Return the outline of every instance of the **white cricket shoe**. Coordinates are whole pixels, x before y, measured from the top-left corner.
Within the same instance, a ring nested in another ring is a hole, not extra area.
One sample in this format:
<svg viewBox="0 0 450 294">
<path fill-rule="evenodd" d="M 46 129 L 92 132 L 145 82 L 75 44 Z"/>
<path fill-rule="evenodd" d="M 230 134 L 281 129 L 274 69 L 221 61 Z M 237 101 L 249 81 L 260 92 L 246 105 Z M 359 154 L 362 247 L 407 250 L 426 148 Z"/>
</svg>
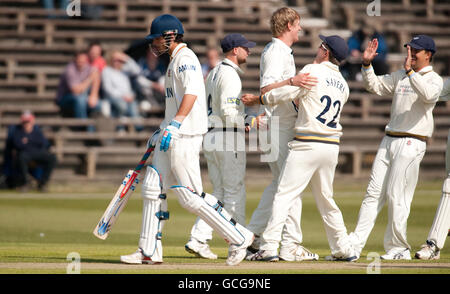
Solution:
<svg viewBox="0 0 450 294">
<path fill-rule="evenodd" d="M 226 262 L 226 264 L 231 266 L 239 264 L 246 256 L 247 251 L 247 247 L 249 247 L 252 243 L 253 242 L 255 237 L 253 233 L 251 233 L 251 236 L 246 237 L 244 241 L 240 246 L 234 245 L 230 245 L 229 250 L 228 256 Z"/>
<path fill-rule="evenodd" d="M 391 250 L 385 254 L 380 257 L 380 259 L 385 260 L 411 260 L 410 250 L 406 248 L 406 249 L 395 250 Z"/>
<path fill-rule="evenodd" d="M 260 250 L 259 251 L 253 254 L 246 257 L 246 260 L 251 261 L 260 261 L 275 262 L 279 261 L 279 258 L 276 251 Z"/>
<path fill-rule="evenodd" d="M 141 249 L 139 248 L 136 252 L 128 255 L 123 255 L 119 258 L 122 263 L 131 264 L 160 264 L 163 262 L 161 261 L 154 261 L 149 257 L 148 257 L 143 254 Z"/>
<path fill-rule="evenodd" d="M 206 243 L 201 242 L 196 239 L 192 238 L 191 238 L 187 244 L 185 246 L 185 250 L 190 253 L 202 258 L 209 259 L 217 259 L 218 256 L 211 251 L 209 245 Z"/>
<path fill-rule="evenodd" d="M 316 261 L 319 259 L 319 255 L 315 253 L 313 253 L 304 247 L 300 245 L 296 245 L 291 247 L 285 248 L 286 246 L 281 248 L 280 250 L 279 257 L 280 260 L 289 261 Z"/>
<path fill-rule="evenodd" d="M 415 258 L 419 259 L 428 260 L 436 260 L 440 259 L 440 251 L 437 247 L 433 241 L 426 240 L 426 244 L 422 245 L 421 250 L 415 253 Z"/>
</svg>

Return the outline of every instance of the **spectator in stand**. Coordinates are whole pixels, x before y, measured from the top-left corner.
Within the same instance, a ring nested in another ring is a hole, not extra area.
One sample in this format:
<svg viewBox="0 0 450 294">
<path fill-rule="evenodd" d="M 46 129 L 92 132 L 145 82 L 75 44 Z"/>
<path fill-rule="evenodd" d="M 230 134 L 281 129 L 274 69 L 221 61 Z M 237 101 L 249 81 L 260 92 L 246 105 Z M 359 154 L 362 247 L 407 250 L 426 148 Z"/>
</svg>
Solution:
<svg viewBox="0 0 450 294">
<path fill-rule="evenodd" d="M 370 41 L 375 38 L 377 39 L 379 45 L 377 51 L 378 55 L 373 59 L 372 64 L 374 70 L 377 75 L 383 75 L 389 73 L 389 65 L 386 60 L 388 51 L 388 47 L 384 37 L 381 32 L 381 28 L 380 23 L 370 19 L 365 19 L 360 29 L 354 32 L 348 40 L 348 45 L 350 53 L 346 63 L 342 67 L 342 74 L 346 79 L 355 80 L 362 80 L 361 71 L 360 71 L 362 63 L 362 54 Z"/>
<path fill-rule="evenodd" d="M 103 55 L 103 51 L 101 46 L 99 42 L 94 42 L 89 45 L 88 49 L 88 53 L 91 66 L 92 66 L 97 69 L 100 74 L 106 65 L 106 60 L 105 60 L 102 55 Z"/>
<path fill-rule="evenodd" d="M 106 100 L 110 102 L 112 116 L 118 118 L 128 117 L 133 118 L 139 118 L 138 106 L 135 97 L 128 72 L 124 70 L 125 66 L 133 68 L 137 66 L 134 60 L 123 52 L 115 50 L 111 52 L 107 58 L 108 65 L 106 66 L 102 72 L 102 87 Z M 119 130 L 125 129 L 120 125 Z"/>
<path fill-rule="evenodd" d="M 202 64 L 202 72 L 205 80 L 210 71 L 217 65 L 221 62 L 220 61 L 219 55 L 220 57 L 219 51 L 215 48 L 209 48 L 207 51 L 206 55 L 207 61 L 206 63 Z"/>
<path fill-rule="evenodd" d="M 61 76 L 57 94 L 56 102 L 60 107 L 63 116 L 73 117 L 83 119 L 98 113 L 100 109 L 99 97 L 100 79 L 99 72 L 89 64 L 89 58 L 86 51 L 76 52 L 74 61 L 69 63 Z M 95 130 L 93 126 L 88 126 L 88 131 L 93 131 Z"/>
<path fill-rule="evenodd" d="M 51 174 L 56 164 L 56 157 L 48 151 L 50 144 L 43 134 L 40 129 L 35 123 L 35 117 L 31 112 L 25 111 L 21 116 L 21 124 L 9 127 L 4 156 L 4 167 L 9 169 L 8 173 L 10 178 L 6 181 L 10 182 L 10 187 L 21 186 L 21 190 L 24 192 L 28 191 L 29 187 L 28 175 L 31 169 L 38 168 L 40 172 L 33 174 L 38 180 L 38 190 L 43 192 L 47 191 L 47 184 Z"/>
<path fill-rule="evenodd" d="M 165 103 L 165 93 L 164 82 L 167 66 L 163 59 L 158 58 L 150 49 L 147 49 L 146 55 L 142 57 L 137 61 L 140 68 L 139 76 L 135 80 L 136 89 L 139 95 L 140 106 L 142 112 L 148 111 L 151 107 L 155 106 L 163 108 Z"/>
</svg>

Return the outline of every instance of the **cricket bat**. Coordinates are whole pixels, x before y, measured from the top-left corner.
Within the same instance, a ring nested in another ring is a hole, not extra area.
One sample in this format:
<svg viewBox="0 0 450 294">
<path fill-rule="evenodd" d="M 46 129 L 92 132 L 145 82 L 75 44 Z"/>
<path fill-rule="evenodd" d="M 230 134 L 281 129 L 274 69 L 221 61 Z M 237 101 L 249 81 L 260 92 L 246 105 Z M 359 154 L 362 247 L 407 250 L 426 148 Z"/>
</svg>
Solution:
<svg viewBox="0 0 450 294">
<path fill-rule="evenodd" d="M 109 204 L 103 215 L 94 230 L 93 233 L 95 236 L 103 240 L 107 238 L 112 227 L 117 220 L 121 212 L 124 208 L 130 197 L 136 188 L 139 182 L 140 178 L 140 173 L 142 168 L 150 155 L 154 149 L 154 146 L 150 146 L 146 151 L 141 160 L 134 170 L 129 170 L 127 174 L 123 180 L 115 195 Z"/>
</svg>

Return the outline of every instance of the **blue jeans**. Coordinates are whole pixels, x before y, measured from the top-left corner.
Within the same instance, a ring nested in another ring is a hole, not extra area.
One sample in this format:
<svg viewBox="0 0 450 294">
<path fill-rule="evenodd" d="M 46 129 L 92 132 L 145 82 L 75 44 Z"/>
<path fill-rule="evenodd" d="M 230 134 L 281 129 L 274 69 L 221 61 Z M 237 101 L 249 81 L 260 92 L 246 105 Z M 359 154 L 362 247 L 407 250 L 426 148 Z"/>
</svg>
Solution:
<svg viewBox="0 0 450 294">
<path fill-rule="evenodd" d="M 100 106 L 99 102 L 94 108 L 89 107 L 88 102 L 88 91 L 78 95 L 72 94 L 67 94 L 63 96 L 59 104 L 63 113 L 71 113 L 71 116 L 77 118 L 84 119 L 88 118 L 88 114 L 91 112 L 100 112 Z M 88 131 L 93 131 L 95 130 L 94 126 L 88 126 Z"/>
<path fill-rule="evenodd" d="M 106 100 L 110 102 L 111 107 L 111 111 L 112 117 L 119 118 L 124 116 L 132 118 L 138 118 L 139 116 L 139 111 L 137 102 L 134 100 L 131 102 L 126 102 L 124 99 L 115 97 L 107 97 L 107 99 Z M 136 126 L 136 131 L 140 131 L 142 130 L 142 126 Z M 123 129 L 123 127 L 119 125 L 119 129 Z"/>
</svg>

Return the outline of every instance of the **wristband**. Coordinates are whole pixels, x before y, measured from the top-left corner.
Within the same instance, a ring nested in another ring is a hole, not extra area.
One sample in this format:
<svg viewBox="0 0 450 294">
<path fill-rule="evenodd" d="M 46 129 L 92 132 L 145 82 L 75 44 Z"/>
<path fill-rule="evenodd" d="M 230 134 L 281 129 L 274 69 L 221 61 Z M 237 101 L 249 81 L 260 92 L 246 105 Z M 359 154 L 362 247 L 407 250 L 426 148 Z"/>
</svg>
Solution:
<svg viewBox="0 0 450 294">
<path fill-rule="evenodd" d="M 290 78 L 289 81 L 289 83 L 292 87 L 293 83 L 293 78 Z"/>
<path fill-rule="evenodd" d="M 367 68 L 368 67 L 371 65 L 371 62 L 370 62 L 367 64 L 366 65 L 363 61 L 362 65 Z"/>
<path fill-rule="evenodd" d="M 405 71 L 406 75 L 410 76 L 412 74 L 413 70 L 411 67 L 409 70 Z"/>
</svg>

